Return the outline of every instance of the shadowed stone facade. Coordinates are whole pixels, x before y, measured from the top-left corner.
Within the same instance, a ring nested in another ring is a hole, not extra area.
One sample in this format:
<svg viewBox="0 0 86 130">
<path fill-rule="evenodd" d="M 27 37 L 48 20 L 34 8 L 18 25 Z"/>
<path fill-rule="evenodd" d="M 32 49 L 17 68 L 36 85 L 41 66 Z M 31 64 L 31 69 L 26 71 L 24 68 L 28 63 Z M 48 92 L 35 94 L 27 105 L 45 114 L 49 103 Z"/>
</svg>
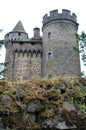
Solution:
<svg viewBox="0 0 86 130">
<path fill-rule="evenodd" d="M 66 10 L 62 10 L 62 13 L 58 13 L 58 10 L 53 10 L 55 11 L 51 11 L 49 16 L 46 14 L 43 18 L 43 25 L 42 29 L 43 33 L 43 37 L 40 36 L 40 29 L 38 28 L 34 28 L 34 36 L 31 38 L 29 38 L 27 33 L 26 33 L 22 24 L 20 20 L 14 29 L 5 36 L 6 44 L 6 61 L 9 61 L 7 76 L 7 79 L 10 80 L 15 81 L 20 80 L 24 80 L 36 78 L 47 77 L 51 77 L 51 78 L 59 76 L 78 76 L 80 73 L 80 65 L 79 56 L 78 52 L 74 50 L 74 48 L 78 48 L 78 45 L 76 35 L 78 28 L 77 18 L 75 14 L 74 13 L 71 15 L 70 11 Z"/>
</svg>

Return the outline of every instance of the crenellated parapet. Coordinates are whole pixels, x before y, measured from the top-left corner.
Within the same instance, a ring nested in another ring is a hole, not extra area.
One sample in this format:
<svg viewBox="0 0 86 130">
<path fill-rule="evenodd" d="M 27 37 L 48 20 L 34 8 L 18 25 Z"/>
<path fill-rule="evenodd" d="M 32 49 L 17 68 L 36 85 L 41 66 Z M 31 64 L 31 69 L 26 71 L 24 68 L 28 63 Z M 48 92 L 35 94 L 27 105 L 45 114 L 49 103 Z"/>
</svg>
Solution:
<svg viewBox="0 0 86 130">
<path fill-rule="evenodd" d="M 34 56 L 37 57 L 40 55 L 41 58 L 42 56 L 42 50 L 40 49 L 15 49 L 14 52 L 15 56 L 17 53 L 18 58 L 19 57 L 21 53 L 23 57 L 24 56 L 29 57 L 29 56 L 32 57 Z"/>
<path fill-rule="evenodd" d="M 53 21 L 62 20 L 67 20 L 72 22 L 76 25 L 78 25 L 77 22 L 77 17 L 75 13 L 70 14 L 72 13 L 68 10 L 63 9 L 61 14 L 60 12 L 59 14 L 58 10 L 56 10 L 50 11 L 49 17 L 48 14 L 45 14 L 43 18 L 43 26 L 44 26 L 49 23 Z"/>
</svg>

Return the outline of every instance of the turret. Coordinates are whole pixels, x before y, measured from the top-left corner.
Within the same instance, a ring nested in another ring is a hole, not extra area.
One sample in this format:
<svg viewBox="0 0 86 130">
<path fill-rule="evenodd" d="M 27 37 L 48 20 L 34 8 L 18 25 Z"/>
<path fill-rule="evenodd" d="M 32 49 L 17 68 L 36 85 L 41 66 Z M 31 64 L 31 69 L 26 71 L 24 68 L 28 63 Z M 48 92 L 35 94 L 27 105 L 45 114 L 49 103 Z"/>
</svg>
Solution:
<svg viewBox="0 0 86 130">
<path fill-rule="evenodd" d="M 36 27 L 35 29 L 34 27 L 34 39 L 39 39 L 40 37 L 40 29 Z"/>
<path fill-rule="evenodd" d="M 43 18 L 43 28 L 42 26 L 43 34 L 43 77 L 56 77 L 61 75 L 62 76 L 78 76 L 80 73 L 80 65 L 79 56 L 78 52 L 73 49 L 78 47 L 77 39 L 75 34 L 77 33 L 78 26 L 77 19 L 76 15 L 74 13 L 70 14 L 72 13 L 68 10 L 63 9 L 62 12 L 63 13 L 58 13 L 58 10 L 50 11 L 50 15 L 48 17 L 47 13 Z"/>
<path fill-rule="evenodd" d="M 26 33 L 24 28 L 20 20 L 16 25 L 13 30 L 5 35 L 5 40 L 9 42 L 10 41 L 24 41 L 28 40 L 28 34 Z"/>
<path fill-rule="evenodd" d="M 32 36 L 31 40 L 38 41 L 42 41 L 42 37 L 40 35 L 40 29 L 37 27 L 36 26 L 33 30 L 33 38 Z"/>
</svg>

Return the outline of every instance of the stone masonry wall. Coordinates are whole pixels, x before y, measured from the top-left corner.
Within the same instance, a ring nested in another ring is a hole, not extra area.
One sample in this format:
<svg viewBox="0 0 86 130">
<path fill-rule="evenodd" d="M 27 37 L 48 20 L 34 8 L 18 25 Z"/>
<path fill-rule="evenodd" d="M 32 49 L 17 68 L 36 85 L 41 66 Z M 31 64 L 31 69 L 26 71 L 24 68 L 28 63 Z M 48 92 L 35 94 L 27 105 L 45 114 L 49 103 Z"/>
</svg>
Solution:
<svg viewBox="0 0 86 130">
<path fill-rule="evenodd" d="M 7 74 L 8 80 L 14 81 L 21 80 L 25 80 L 35 78 L 40 78 L 41 76 L 41 71 L 42 57 L 41 44 L 37 43 L 33 45 L 30 43 L 22 43 L 24 44 L 18 43 L 10 43 L 10 48 L 7 44 L 7 47 L 6 60 L 9 59 L 10 63 L 8 66 L 8 72 Z M 8 51 L 9 50 L 11 51 Z"/>
<path fill-rule="evenodd" d="M 14 78 L 13 80 L 15 81 L 20 80 L 24 80 L 30 78 L 29 75 L 30 77 L 30 61 L 28 56 L 27 58 L 27 53 L 24 53 L 24 55 L 21 51 L 21 53 L 16 52 L 15 55 L 14 66 L 13 70 L 15 70 L 13 72 L 14 76 L 13 74 Z"/>
<path fill-rule="evenodd" d="M 13 73 L 13 58 L 14 60 L 13 55 L 13 50 L 11 42 L 10 42 L 5 45 L 6 47 L 6 54 L 5 61 L 9 64 L 7 66 L 6 79 L 12 81 Z"/>
<path fill-rule="evenodd" d="M 78 45 L 76 37 L 77 29 L 77 23 L 75 23 L 66 19 L 56 19 L 55 21 L 50 20 L 49 22 L 44 22 L 43 29 L 43 76 L 46 77 L 50 77 L 65 76 L 76 76 L 80 74 L 80 65 L 79 56 L 78 52 L 74 50 L 74 48 L 78 48 Z"/>
<path fill-rule="evenodd" d="M 42 74 L 42 62 L 41 53 L 35 54 L 37 53 L 33 53 L 33 57 L 31 59 L 31 79 L 37 79 L 41 78 Z"/>
<path fill-rule="evenodd" d="M 40 53 L 36 55 L 36 53 L 32 54 L 30 52 L 27 56 L 27 53 L 23 53 L 25 54 L 21 53 L 19 55 L 17 51 L 15 54 L 14 67 L 14 73 L 13 71 L 14 75 L 14 81 L 21 80 L 26 80 L 30 79 L 39 78 L 41 77 L 41 63 L 42 59 L 41 58 L 41 54 Z"/>
</svg>

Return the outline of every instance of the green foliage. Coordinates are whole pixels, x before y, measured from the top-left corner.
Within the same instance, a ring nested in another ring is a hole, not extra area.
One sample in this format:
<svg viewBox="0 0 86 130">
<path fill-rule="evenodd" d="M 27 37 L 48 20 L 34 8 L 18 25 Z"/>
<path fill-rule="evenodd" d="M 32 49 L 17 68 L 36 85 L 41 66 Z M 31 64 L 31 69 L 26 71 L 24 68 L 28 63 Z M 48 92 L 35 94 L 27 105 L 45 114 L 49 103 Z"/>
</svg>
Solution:
<svg viewBox="0 0 86 130">
<path fill-rule="evenodd" d="M 41 80 L 33 81 L 23 81 L 15 83 L 9 83 L 4 80 L 0 80 L 0 93 L 2 97 L 2 94 L 7 94 L 14 100 L 15 100 L 21 104 L 26 103 L 28 103 L 29 100 L 34 99 L 38 99 L 42 100 L 46 102 L 47 100 L 47 103 L 52 102 L 52 104 L 56 104 L 56 106 L 63 103 L 66 100 L 70 102 L 71 103 L 75 103 L 79 105 L 84 105 L 86 101 L 86 79 L 78 77 L 78 78 L 73 77 L 69 78 L 66 77 L 65 79 L 63 78 L 51 79 L 53 80 L 48 79 L 44 80 L 41 82 Z"/>
<path fill-rule="evenodd" d="M 85 66 L 86 64 L 86 33 L 84 32 L 82 32 L 81 35 L 77 35 L 79 46 L 79 52 L 81 53 L 82 59 L 84 63 Z"/>
<path fill-rule="evenodd" d="M 4 43 L 4 40 L 0 40 L 0 49 Z"/>
<path fill-rule="evenodd" d="M 0 63 L 0 79 L 4 79 L 5 77 L 5 75 L 7 71 L 6 67 L 8 63 L 4 62 L 6 63 Z M 2 49 L 2 46 L 5 44 L 5 40 L 0 40 L 0 49 Z M 2 32 L 2 28 L 0 31 L 1 32 Z"/>
<path fill-rule="evenodd" d="M 4 40 L 0 40 L 0 49 L 4 43 Z M 0 29 L 0 32 L 4 31 L 2 30 L 4 29 Z"/>
<path fill-rule="evenodd" d="M 41 128 L 39 124 L 34 124 L 34 127 L 33 125 L 32 130 L 41 130 Z"/>
<path fill-rule="evenodd" d="M 3 62 L 5 63 L 0 63 L 0 79 L 4 79 L 7 71 L 7 68 L 6 68 L 9 63 L 10 62 Z"/>
</svg>

